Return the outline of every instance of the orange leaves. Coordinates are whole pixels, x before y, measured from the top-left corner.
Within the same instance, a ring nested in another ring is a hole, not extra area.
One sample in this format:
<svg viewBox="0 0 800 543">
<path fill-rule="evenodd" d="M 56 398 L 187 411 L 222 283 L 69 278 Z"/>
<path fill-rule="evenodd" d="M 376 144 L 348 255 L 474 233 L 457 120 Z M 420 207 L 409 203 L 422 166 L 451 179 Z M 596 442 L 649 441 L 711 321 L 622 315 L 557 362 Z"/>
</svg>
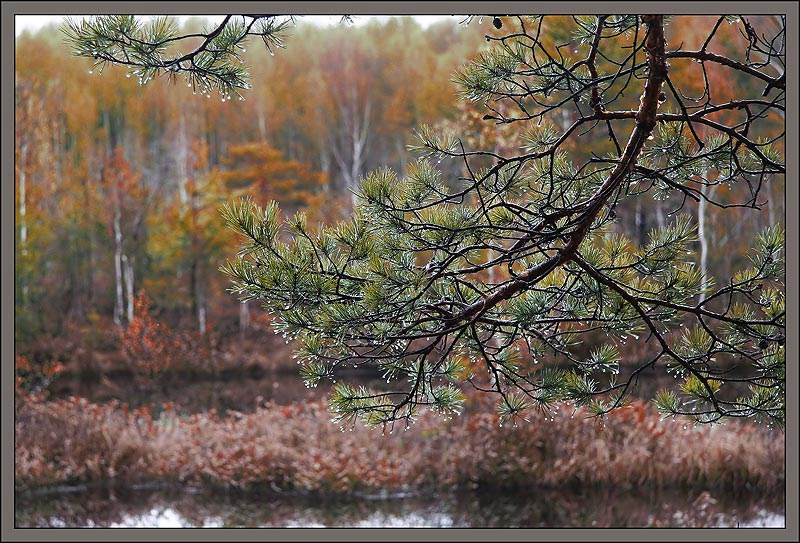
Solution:
<svg viewBox="0 0 800 543">
<path fill-rule="evenodd" d="M 141 175 L 133 169 L 132 165 L 126 158 L 122 148 L 118 146 L 111 156 L 106 159 L 101 170 L 101 185 L 108 203 L 105 208 L 108 216 L 109 232 L 111 228 L 111 221 L 118 220 L 125 236 L 136 237 L 150 199 L 150 191 L 142 181 Z"/>
<path fill-rule="evenodd" d="M 345 94 L 354 80 L 361 87 L 381 87 L 373 96 L 370 144 L 365 157 L 370 168 L 387 160 L 399 167 L 406 161 L 404 142 L 413 125 L 429 115 L 440 115 L 452 105 L 451 71 L 483 39 L 477 29 L 458 29 L 454 24 L 427 30 L 411 22 L 372 28 L 327 29 L 301 25 L 292 46 L 273 58 L 261 47 L 248 48 L 253 67 L 253 88 L 242 102 L 200 98 L 184 86 L 153 83 L 141 87 L 119 67 L 88 74 L 92 61 L 74 56 L 60 44 L 57 29 L 19 37 L 16 44 L 15 106 L 18 174 L 26 178 L 27 255 L 18 259 L 18 290 L 27 292 L 32 303 L 20 309 L 17 332 L 36 345 L 46 324 L 56 331 L 96 310 L 108 318 L 115 304 L 117 321 L 125 321 L 122 303 L 116 301 L 114 287 L 127 280 L 126 269 L 117 274 L 110 260 L 127 258 L 132 286 L 120 298 L 145 287 L 160 307 L 168 307 L 173 328 L 196 318 L 198 329 L 212 315 L 218 320 L 231 317 L 234 300 L 225 291 L 227 281 L 217 270 L 235 242 L 217 212 L 223 201 L 234 196 L 228 188 L 244 189 L 260 200 L 276 198 L 287 212 L 309 208 L 310 219 L 336 220 L 349 205 L 350 193 L 322 192 L 329 182 L 324 171 L 335 171 L 330 139 L 337 126 L 331 91 L 322 84 L 325 73 Z M 365 61 L 353 64 L 348 75 L 321 60 L 320 50 L 340 57 L 344 47 L 331 47 L 333 37 L 341 42 L 358 39 Z M 215 176 L 219 167 L 229 187 Z M 88 323 L 98 331 L 103 324 Z M 27 152 L 21 157 L 23 139 Z"/>
<path fill-rule="evenodd" d="M 64 367 L 60 362 L 55 362 L 51 361 L 46 363 L 43 372 L 44 377 L 48 379 L 52 379 L 56 377 L 60 373 L 63 371 Z"/>
<path fill-rule="evenodd" d="M 309 207 L 314 201 L 314 196 L 320 192 L 327 181 L 325 174 L 314 171 L 306 164 L 284 158 L 282 152 L 265 143 L 249 143 L 229 146 L 227 156 L 222 160 L 226 167 L 219 174 L 225 185 L 232 190 L 238 190 L 251 195 L 262 204 L 275 199 L 290 214 L 299 209 Z"/>
<path fill-rule="evenodd" d="M 27 371 L 31 369 L 30 365 L 26 357 L 20 356 L 15 356 L 15 370 L 18 372 L 23 371 Z"/>
<path fill-rule="evenodd" d="M 195 171 L 204 171 L 208 168 L 209 162 L 209 151 L 210 151 L 208 143 L 199 139 L 193 139 L 189 146 L 191 153 L 188 162 L 190 168 Z"/>
</svg>

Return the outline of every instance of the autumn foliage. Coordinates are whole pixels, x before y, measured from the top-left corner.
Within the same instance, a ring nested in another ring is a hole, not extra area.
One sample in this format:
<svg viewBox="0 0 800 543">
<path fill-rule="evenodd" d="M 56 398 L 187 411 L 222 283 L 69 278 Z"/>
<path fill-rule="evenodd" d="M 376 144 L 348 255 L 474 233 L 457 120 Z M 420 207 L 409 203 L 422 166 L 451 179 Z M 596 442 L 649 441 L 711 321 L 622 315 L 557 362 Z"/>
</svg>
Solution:
<svg viewBox="0 0 800 543">
<path fill-rule="evenodd" d="M 353 178 L 383 163 L 401 167 L 407 159 L 405 147 L 413 127 L 427 117 L 447 115 L 453 108 L 455 89 L 449 74 L 484 40 L 477 29 L 458 28 L 455 22 L 424 29 L 410 20 L 398 19 L 379 26 L 320 28 L 300 23 L 289 47 L 272 57 L 256 42 L 249 46 L 248 58 L 254 74 L 253 88 L 244 101 L 219 101 L 161 81 L 142 86 L 120 69 L 92 70 L 91 62 L 72 56 L 55 27 L 20 35 L 16 41 L 15 83 L 16 151 L 16 337 L 22 349 L 34 350 L 42 337 L 70 335 L 71 325 L 105 326 L 106 317 L 122 328 L 130 324 L 137 292 L 145 288 L 170 327 L 208 331 L 210 321 L 235 332 L 239 320 L 238 303 L 226 291 L 226 279 L 217 269 L 235 250 L 235 237 L 220 220 L 219 209 L 225 202 L 247 193 L 261 203 L 276 198 L 289 214 L 303 209 L 312 221 L 340 219 L 349 208 Z M 356 170 L 336 159 L 351 153 L 353 142 L 343 127 L 366 109 L 363 153 Z M 347 64 L 347 74 L 320 58 L 319 49 L 343 52 L 330 44 L 343 43 L 365 62 Z M 361 80 L 359 97 L 347 96 L 347 86 L 324 86 L 325 81 Z M 398 93 L 393 90 L 424 74 L 426 82 Z M 197 31 L 197 21 L 187 21 L 185 31 Z"/>
<path fill-rule="evenodd" d="M 290 46 L 273 57 L 251 43 L 254 83 L 245 101 L 218 101 L 158 83 L 140 86 L 121 69 L 91 74 L 91 62 L 70 56 L 53 28 L 16 38 L 15 119 L 15 482 L 20 491 L 67 483 L 133 483 L 153 481 L 208 485 L 214 488 L 346 494 L 398 491 L 647 486 L 780 492 L 784 484 L 785 436 L 745 422 L 699 429 L 657 414 L 651 406 L 637 400 L 597 421 L 587 420 L 583 411 L 568 406 L 518 425 L 502 424 L 489 399 L 469 394 L 465 413 L 449 421 L 427 413 L 408 429 L 399 424 L 384 430 L 332 425 L 329 407 L 322 400 L 260 405 L 238 411 L 190 413 L 169 402 L 134 407 L 118 400 L 50 397 L 50 390 L 64 372 L 80 376 L 83 362 L 101 356 L 109 364 L 94 372 L 109 380 L 113 370 L 124 370 L 123 385 L 132 389 L 190 377 L 217 378 L 219 361 L 235 366 L 269 357 L 269 372 L 292 367 L 292 378 L 299 380 L 287 348 L 267 327 L 273 316 L 235 300 L 219 267 L 237 252 L 237 239 L 219 217 L 222 204 L 247 194 L 260 204 L 276 199 L 287 214 L 306 212 L 311 222 L 336 220 L 348 214 L 355 182 L 384 164 L 402 173 L 412 162 L 406 147 L 413 129 L 424 121 L 459 134 L 466 147 L 502 154 L 520 149 L 509 128 L 482 117 L 468 100 L 455 104 L 452 71 L 483 46 L 488 26 L 465 28 L 446 22 L 425 30 L 408 18 L 354 28 L 317 28 L 300 24 Z M 716 249 L 709 258 L 710 275 L 746 259 L 748 232 L 781 222 L 784 212 L 782 180 L 764 188 L 765 212 L 708 215 L 707 238 Z M 654 200 L 620 213 L 614 228 L 642 241 L 648 230 L 666 223 L 674 206 L 669 201 Z M 672 78 L 701 95 L 703 72 L 727 92 L 737 88 L 722 69 L 675 68 Z M 723 28 L 714 47 L 724 53 L 733 47 L 735 28 Z M 641 360 L 648 356 L 647 344 L 631 342 L 622 353 Z M 700 33 L 668 37 L 692 45 Z M 723 203 L 735 200 L 730 187 L 716 195 Z M 551 40 L 568 40 L 554 24 Z"/>
<path fill-rule="evenodd" d="M 174 330 L 154 317 L 151 310 L 152 299 L 142 290 L 135 299 L 134 318 L 126 328 L 120 331 L 121 348 L 128 362 L 135 373 L 143 373 L 150 376 L 172 369 L 183 368 L 205 369 L 213 362 L 209 344 L 200 334 L 189 331 Z"/>
</svg>

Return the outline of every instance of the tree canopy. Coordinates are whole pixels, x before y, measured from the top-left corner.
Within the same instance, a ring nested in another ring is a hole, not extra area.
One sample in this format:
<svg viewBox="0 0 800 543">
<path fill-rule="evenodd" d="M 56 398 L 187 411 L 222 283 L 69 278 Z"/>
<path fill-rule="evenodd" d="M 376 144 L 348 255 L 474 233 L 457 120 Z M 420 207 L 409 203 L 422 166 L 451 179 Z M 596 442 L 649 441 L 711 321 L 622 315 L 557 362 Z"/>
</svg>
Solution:
<svg viewBox="0 0 800 543">
<path fill-rule="evenodd" d="M 302 374 L 310 387 L 348 367 L 376 367 L 387 381 L 380 390 L 337 383 L 330 401 L 338 422 L 380 424 L 412 420 L 422 407 L 457 414 L 464 403 L 463 385 L 498 394 L 500 415 L 511 420 L 568 403 L 598 416 L 625 405 L 641 374 L 655 367 L 676 376 L 676 387 L 659 392 L 653 400 L 666 415 L 686 415 L 701 423 L 744 416 L 783 426 L 785 415 L 785 357 L 784 232 L 779 223 L 756 235 L 745 263 L 714 279 L 699 264 L 695 248 L 701 234 L 689 210 L 696 203 L 731 211 L 764 207 L 766 186 L 784 179 L 785 19 L 718 16 L 698 36 L 684 31 L 692 16 L 493 16 L 486 48 L 454 75 L 466 105 L 485 108 L 483 129 L 504 134 L 504 143 L 491 149 L 471 148 L 466 134 L 421 126 L 416 133 L 418 158 L 402 174 L 383 167 L 364 176 L 355 192 L 353 216 L 337 224 L 312 227 L 302 211 L 283 219 L 276 203 L 262 205 L 247 197 L 223 207 L 224 220 L 244 239 L 240 251 L 222 267 L 240 299 L 257 299 L 274 316 L 275 331 L 295 341 Z M 64 29 L 77 54 L 128 67 L 143 83 L 161 73 L 186 76 L 190 87 L 229 98 L 249 87 L 241 57 L 243 40 L 251 34 L 276 47 L 292 18 L 269 16 L 230 16 L 209 32 L 180 36 L 164 21 L 143 25 L 133 17 L 111 16 L 71 23 Z M 671 201 L 664 222 L 635 239 L 616 227 L 644 200 Z M 638 359 L 621 362 L 627 341 L 643 345 Z M 173 48 L 181 39 L 192 43 L 188 52 Z"/>
</svg>

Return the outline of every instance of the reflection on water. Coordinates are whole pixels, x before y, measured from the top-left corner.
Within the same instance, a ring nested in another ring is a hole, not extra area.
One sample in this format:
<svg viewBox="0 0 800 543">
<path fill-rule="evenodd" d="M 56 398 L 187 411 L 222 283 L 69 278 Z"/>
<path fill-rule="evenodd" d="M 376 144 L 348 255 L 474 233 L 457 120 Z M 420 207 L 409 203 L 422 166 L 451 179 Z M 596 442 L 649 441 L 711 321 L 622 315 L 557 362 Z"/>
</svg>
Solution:
<svg viewBox="0 0 800 543">
<path fill-rule="evenodd" d="M 783 497 L 711 495 L 707 492 L 646 492 L 642 490 L 574 492 L 534 490 L 527 494 L 493 494 L 465 493 L 435 496 L 406 496 L 384 499 L 366 497 L 322 498 L 268 494 L 227 494 L 174 489 L 152 490 L 104 490 L 16 496 L 15 527 L 303 527 L 514 527 L 523 528 L 608 527 L 785 527 Z"/>
<path fill-rule="evenodd" d="M 454 527 L 453 519 L 450 515 L 442 513 L 428 513 L 413 512 L 403 515 L 389 514 L 382 511 L 376 511 L 365 518 L 347 525 L 348 527 L 363 528 L 375 527 L 386 528 L 431 527 Z M 119 522 L 110 523 L 109 527 L 148 527 L 169 528 L 192 527 L 225 527 L 225 523 L 219 518 L 212 518 L 204 519 L 202 525 L 195 525 L 189 522 L 173 509 L 167 508 L 162 510 L 154 509 L 147 513 L 140 516 L 131 516 L 127 515 Z M 323 528 L 327 526 L 314 517 L 289 519 L 279 526 L 289 528 Z M 262 527 L 274 526 L 266 524 Z"/>
<path fill-rule="evenodd" d="M 179 514 L 179 512 L 171 508 L 160 509 L 153 509 L 146 513 L 138 516 L 124 515 L 120 522 L 112 522 L 108 526 L 114 528 L 121 527 L 147 527 L 170 528 L 195 527 Z M 204 519 L 203 523 L 196 527 L 224 527 L 224 523 L 220 519 L 214 518 Z"/>
</svg>

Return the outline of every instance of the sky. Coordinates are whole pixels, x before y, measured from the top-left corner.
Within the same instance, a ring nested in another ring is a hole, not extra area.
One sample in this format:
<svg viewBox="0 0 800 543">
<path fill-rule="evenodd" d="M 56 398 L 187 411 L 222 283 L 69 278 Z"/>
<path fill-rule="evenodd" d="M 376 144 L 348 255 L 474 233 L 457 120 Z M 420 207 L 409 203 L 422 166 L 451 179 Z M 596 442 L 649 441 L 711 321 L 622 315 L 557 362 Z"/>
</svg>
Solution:
<svg viewBox="0 0 800 543">
<path fill-rule="evenodd" d="M 28 30 L 35 31 L 51 23 L 59 24 L 65 19 L 66 15 L 15 15 L 15 36 L 19 36 L 24 30 Z M 334 25 L 340 22 L 342 16 L 336 15 L 316 15 L 314 16 L 303 16 L 303 20 L 307 20 L 320 25 Z M 464 16 L 438 15 L 415 15 L 415 17 L 421 25 L 425 27 L 442 19 L 453 18 L 460 21 Z M 376 16 L 354 16 L 355 25 L 364 22 Z M 209 17 L 212 19 L 222 17 Z M 80 17 L 73 14 L 72 17 Z M 387 18 L 382 16 L 380 18 Z"/>
</svg>

